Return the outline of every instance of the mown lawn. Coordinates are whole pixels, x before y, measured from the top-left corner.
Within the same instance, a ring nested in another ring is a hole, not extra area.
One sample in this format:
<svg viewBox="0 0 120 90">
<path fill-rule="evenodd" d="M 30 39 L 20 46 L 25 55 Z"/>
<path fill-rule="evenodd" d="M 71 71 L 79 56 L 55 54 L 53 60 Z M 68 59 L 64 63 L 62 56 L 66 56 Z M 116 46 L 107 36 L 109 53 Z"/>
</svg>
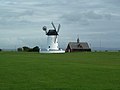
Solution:
<svg viewBox="0 0 120 90">
<path fill-rule="evenodd" d="M 55 54 L 48 54 L 32 53 L 4 52 L 0 52 L 0 90 L 120 90 L 120 52 L 100 52 L 80 53 L 75 53 Z"/>
</svg>

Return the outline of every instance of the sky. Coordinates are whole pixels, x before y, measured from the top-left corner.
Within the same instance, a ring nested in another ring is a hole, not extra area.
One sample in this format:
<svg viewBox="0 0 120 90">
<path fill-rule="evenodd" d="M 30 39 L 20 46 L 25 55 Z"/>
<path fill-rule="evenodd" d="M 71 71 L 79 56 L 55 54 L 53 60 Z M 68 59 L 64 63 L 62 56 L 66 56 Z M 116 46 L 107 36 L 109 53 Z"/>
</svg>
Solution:
<svg viewBox="0 0 120 90">
<path fill-rule="evenodd" d="M 98 47 L 116 48 L 120 48 L 120 0 L 0 0 L 0 48 L 3 49 L 12 49 L 20 47 L 27 46 L 31 47 L 38 46 L 41 48 L 45 48 L 46 46 L 47 41 L 45 33 L 42 29 L 43 26 L 47 26 L 48 29 L 52 29 L 51 21 L 52 23 L 53 21 L 56 26 L 58 26 L 58 24 L 61 24 L 61 26 L 59 34 L 59 47 L 66 48 L 69 41 L 70 42 L 76 42 L 77 38 L 79 37 L 81 42 L 88 42 L 91 48 Z"/>
</svg>

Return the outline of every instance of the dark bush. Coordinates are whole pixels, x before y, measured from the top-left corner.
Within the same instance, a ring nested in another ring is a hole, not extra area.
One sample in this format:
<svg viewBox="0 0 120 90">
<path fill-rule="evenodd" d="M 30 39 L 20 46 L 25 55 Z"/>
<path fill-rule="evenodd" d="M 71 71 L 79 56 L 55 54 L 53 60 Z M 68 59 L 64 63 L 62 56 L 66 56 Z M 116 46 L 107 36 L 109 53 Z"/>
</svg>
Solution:
<svg viewBox="0 0 120 90">
<path fill-rule="evenodd" d="M 23 51 L 29 52 L 30 50 L 30 48 L 26 46 L 24 46 L 23 49 Z"/>
<path fill-rule="evenodd" d="M 33 48 L 33 52 L 39 52 L 39 47 L 37 46 Z"/>
<path fill-rule="evenodd" d="M 22 50 L 23 52 L 22 48 L 18 48 L 17 51 L 21 52 Z"/>
<path fill-rule="evenodd" d="M 37 46 L 33 47 L 35 48 L 30 48 L 26 46 L 24 46 L 23 49 L 23 51 L 28 52 L 39 52 L 39 47 Z"/>
</svg>

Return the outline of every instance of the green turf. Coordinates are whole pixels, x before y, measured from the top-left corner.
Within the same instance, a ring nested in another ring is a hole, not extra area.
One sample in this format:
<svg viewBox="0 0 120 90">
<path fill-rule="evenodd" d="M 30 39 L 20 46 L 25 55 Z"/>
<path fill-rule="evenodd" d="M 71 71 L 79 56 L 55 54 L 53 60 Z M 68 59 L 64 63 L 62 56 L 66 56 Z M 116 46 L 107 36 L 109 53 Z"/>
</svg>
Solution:
<svg viewBox="0 0 120 90">
<path fill-rule="evenodd" d="M 55 54 L 49 54 L 31 53 L 5 52 L 0 52 L 0 90 L 120 90 L 120 52 L 100 52 L 80 53 L 75 53 Z"/>
</svg>

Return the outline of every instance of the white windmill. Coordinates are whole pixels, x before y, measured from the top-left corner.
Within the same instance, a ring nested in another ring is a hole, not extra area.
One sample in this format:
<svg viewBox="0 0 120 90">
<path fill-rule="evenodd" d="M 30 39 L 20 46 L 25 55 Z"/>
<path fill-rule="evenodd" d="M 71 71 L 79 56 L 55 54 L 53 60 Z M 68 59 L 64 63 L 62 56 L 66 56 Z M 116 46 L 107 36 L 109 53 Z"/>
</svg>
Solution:
<svg viewBox="0 0 120 90">
<path fill-rule="evenodd" d="M 60 23 L 58 26 L 57 31 L 56 28 L 53 22 L 51 23 L 53 27 L 54 28 L 47 31 L 47 27 L 45 26 L 44 25 L 43 29 L 48 37 L 47 38 L 47 46 L 46 50 L 42 51 L 39 52 L 44 53 L 65 53 L 65 51 L 59 48 L 58 43 L 58 33 L 60 29 Z"/>
</svg>

